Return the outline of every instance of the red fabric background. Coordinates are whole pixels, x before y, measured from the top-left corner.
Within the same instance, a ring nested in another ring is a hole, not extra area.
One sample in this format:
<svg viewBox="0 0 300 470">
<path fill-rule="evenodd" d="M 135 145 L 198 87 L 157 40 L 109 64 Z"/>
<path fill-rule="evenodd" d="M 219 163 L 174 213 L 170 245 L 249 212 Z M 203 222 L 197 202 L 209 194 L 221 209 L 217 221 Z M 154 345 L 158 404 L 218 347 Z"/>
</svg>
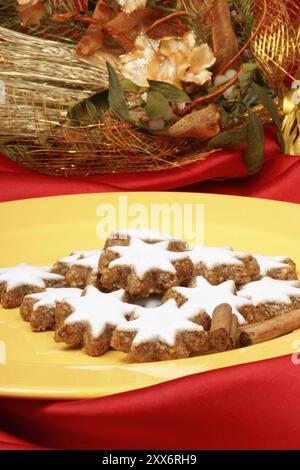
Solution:
<svg viewBox="0 0 300 470">
<path fill-rule="evenodd" d="M 0 418 L 2 426 L 11 436 L 4 436 L 10 445 L 22 448 L 22 443 L 19 439 L 25 440 L 27 448 L 33 443 L 37 446 L 68 449 L 245 449 L 300 449 L 300 443 L 300 364 L 294 366 L 289 355 L 281 358 L 194 375 L 144 389 L 102 398 L 67 402 L 7 399 L 0 399 Z"/>
<path fill-rule="evenodd" d="M 39 448 L 66 449 L 149 449 L 153 448 L 210 449 L 300 449 L 300 365 L 293 364 L 290 355 L 281 358 L 194 375 L 140 390 L 97 399 L 66 401 L 44 401 L 1 398 L 0 404 L 0 449 L 35 449 Z M 50 195 L 124 190 L 168 190 L 172 189 L 234 194 L 262 197 L 300 203 L 300 158 L 280 155 L 272 128 L 267 128 L 266 134 L 265 162 L 260 174 L 248 178 L 241 150 L 218 152 L 206 160 L 182 169 L 148 174 L 109 175 L 66 179 L 35 174 L 0 156 L 0 201 Z"/>
</svg>

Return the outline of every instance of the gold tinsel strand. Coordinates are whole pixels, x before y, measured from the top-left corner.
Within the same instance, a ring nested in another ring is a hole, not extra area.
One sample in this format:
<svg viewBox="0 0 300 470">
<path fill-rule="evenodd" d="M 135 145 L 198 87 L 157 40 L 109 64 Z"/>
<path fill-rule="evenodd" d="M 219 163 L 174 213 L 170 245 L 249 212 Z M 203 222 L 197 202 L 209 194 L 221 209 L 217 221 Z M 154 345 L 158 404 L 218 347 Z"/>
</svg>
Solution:
<svg viewBox="0 0 300 470">
<path fill-rule="evenodd" d="M 299 65 L 299 33 L 295 26 L 296 19 L 299 11 L 299 0 L 267 0 L 267 10 L 263 24 L 252 43 L 251 48 L 259 67 L 262 72 L 264 77 L 274 91 L 280 98 L 284 97 L 287 88 L 287 84 L 294 80 L 296 71 Z M 254 24 L 258 22 L 261 13 L 263 9 L 263 0 L 253 0 L 254 15 L 255 19 Z"/>
</svg>

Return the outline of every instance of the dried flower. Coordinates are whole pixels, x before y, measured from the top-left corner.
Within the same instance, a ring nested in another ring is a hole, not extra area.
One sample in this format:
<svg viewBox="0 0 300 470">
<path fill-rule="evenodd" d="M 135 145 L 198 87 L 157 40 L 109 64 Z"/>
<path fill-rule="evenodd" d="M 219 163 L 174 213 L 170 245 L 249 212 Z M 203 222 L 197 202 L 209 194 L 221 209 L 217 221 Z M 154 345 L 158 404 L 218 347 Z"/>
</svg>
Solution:
<svg viewBox="0 0 300 470">
<path fill-rule="evenodd" d="M 129 14 L 138 9 L 144 7 L 146 7 L 147 0 L 118 0 L 118 2 L 121 6 L 124 11 L 128 14 Z"/>
<path fill-rule="evenodd" d="M 201 85 L 210 80 L 212 73 L 207 69 L 213 65 L 216 60 L 210 47 L 206 44 L 197 45 L 195 35 L 193 31 L 189 31 L 180 38 L 174 37 L 168 37 L 157 40 L 151 39 L 145 35 L 140 35 L 135 42 L 135 48 L 129 53 L 121 56 L 122 65 L 121 72 L 125 77 L 131 80 L 140 86 L 147 86 L 147 79 L 158 80 L 168 82 L 178 87 L 182 88 L 182 83 L 187 82 Z"/>
</svg>

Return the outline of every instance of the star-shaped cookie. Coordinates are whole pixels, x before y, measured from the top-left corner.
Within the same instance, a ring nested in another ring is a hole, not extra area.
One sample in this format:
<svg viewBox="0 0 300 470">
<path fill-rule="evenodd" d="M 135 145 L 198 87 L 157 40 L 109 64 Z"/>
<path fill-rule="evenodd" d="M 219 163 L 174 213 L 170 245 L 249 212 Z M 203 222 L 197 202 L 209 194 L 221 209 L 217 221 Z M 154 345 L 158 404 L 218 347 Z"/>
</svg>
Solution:
<svg viewBox="0 0 300 470">
<path fill-rule="evenodd" d="M 75 261 L 73 265 L 76 266 L 81 266 L 85 268 L 89 268 L 94 271 L 96 271 L 98 267 L 99 258 L 102 252 L 102 250 L 97 250 L 97 253 L 93 254 L 93 255 L 82 258 L 79 259 Z"/>
<path fill-rule="evenodd" d="M 231 247 L 227 246 L 221 247 L 214 247 L 197 245 L 187 253 L 194 265 L 194 276 L 203 276 L 212 284 L 218 284 L 227 280 L 233 280 L 237 283 L 240 284 L 251 281 L 255 275 L 259 274 L 259 267 L 257 262 L 252 255 L 246 253 L 233 251 Z"/>
<path fill-rule="evenodd" d="M 260 277 L 268 276 L 275 279 L 288 280 L 297 279 L 296 267 L 294 262 L 288 257 L 284 256 L 267 256 L 260 254 L 255 254 L 254 256 L 258 263 L 260 268 Z"/>
<path fill-rule="evenodd" d="M 110 262 L 109 267 L 112 268 L 118 266 L 129 266 L 134 269 L 137 276 L 141 279 L 144 277 L 147 272 L 158 269 L 165 272 L 173 273 L 177 272 L 172 262 L 181 259 L 186 258 L 185 252 L 180 252 L 180 253 L 167 250 L 168 242 L 164 241 L 153 244 L 146 243 L 138 238 L 131 238 L 130 244 L 127 246 L 118 246 L 110 247 L 109 250 L 120 256 L 118 258 Z"/>
<path fill-rule="evenodd" d="M 122 238 L 124 239 L 128 237 L 132 238 L 138 238 L 144 241 L 149 242 L 157 242 L 167 240 L 178 240 L 178 238 L 174 237 L 169 234 L 153 230 L 143 229 L 133 229 L 127 228 L 129 229 L 121 229 L 114 231 L 110 234 L 109 239 L 114 239 Z"/>
<path fill-rule="evenodd" d="M 207 246 L 195 245 L 189 253 L 189 255 L 194 264 L 202 263 L 209 268 L 212 268 L 223 265 L 241 265 L 242 263 L 241 258 L 246 254 L 239 252 L 234 252 L 230 246 L 213 247 Z"/>
<path fill-rule="evenodd" d="M 105 248 L 116 245 L 129 245 L 131 237 L 142 240 L 147 243 L 155 243 L 163 241 L 168 241 L 168 249 L 172 251 L 183 251 L 188 250 L 189 246 L 187 242 L 180 239 L 169 234 L 157 231 L 144 229 L 120 229 L 122 230 L 113 231 L 107 239 L 105 244 Z"/>
<path fill-rule="evenodd" d="M 153 293 L 160 293 L 165 292 L 171 285 L 179 285 L 192 277 L 193 265 L 185 252 L 176 252 L 168 250 L 168 241 L 150 244 L 136 238 L 131 238 L 128 246 L 112 246 L 106 249 L 99 259 L 99 271 L 101 275 L 101 283 L 104 288 L 110 290 L 118 288 L 123 288 L 132 295 L 146 297 Z"/>
<path fill-rule="evenodd" d="M 98 260 L 99 258 L 102 250 L 81 250 L 77 251 L 74 251 L 69 255 L 58 259 L 54 266 L 54 271 L 60 274 L 66 275 L 66 274 L 71 267 L 78 261 L 83 259 L 92 257 L 92 258 L 98 255 Z"/>
<path fill-rule="evenodd" d="M 267 303 L 290 304 L 293 298 L 300 298 L 300 282 L 297 280 L 279 280 L 268 277 L 264 277 L 260 280 L 249 283 L 241 287 L 238 291 L 238 296 L 247 299 L 255 306 Z"/>
<path fill-rule="evenodd" d="M 203 352 L 208 350 L 208 337 L 202 326 L 188 320 L 181 310 L 177 306 L 175 300 L 171 299 L 160 306 L 153 308 L 136 307 L 133 320 L 119 325 L 115 330 L 112 339 L 112 346 L 116 349 L 124 352 L 128 352 L 127 360 L 130 362 L 144 362 L 184 357 L 188 357 L 191 352 Z"/>
<path fill-rule="evenodd" d="M 78 298 L 67 298 L 57 305 L 56 313 L 57 327 L 55 337 L 56 341 L 76 345 L 83 345 L 83 346 L 88 355 L 96 356 L 101 355 L 109 349 L 111 337 L 112 333 L 116 326 L 126 321 L 129 316 L 133 313 L 135 306 L 125 302 L 126 294 L 123 289 L 109 293 L 100 292 L 96 287 L 90 285 L 85 290 L 82 296 Z"/>
<path fill-rule="evenodd" d="M 171 298 L 175 298 L 179 306 L 181 311 L 185 314 L 188 319 L 198 322 L 208 329 L 210 325 L 210 319 L 215 308 L 219 305 L 224 303 L 228 304 L 232 307 L 232 311 L 237 317 L 240 324 L 246 323 L 245 319 L 240 312 L 241 308 L 250 303 L 249 301 L 236 295 L 236 289 L 234 281 L 226 281 L 218 285 L 212 285 L 204 278 L 198 275 L 193 282 L 193 287 L 173 287 L 165 295 L 164 300 Z"/>
<path fill-rule="evenodd" d="M 61 302 L 64 298 L 79 297 L 82 293 L 82 289 L 72 288 L 47 288 L 45 291 L 33 294 L 26 295 L 24 298 L 20 308 L 20 312 L 21 316 L 24 320 L 29 322 L 33 331 L 44 331 L 47 329 L 53 329 L 55 325 L 55 311 L 57 302 Z"/>
<path fill-rule="evenodd" d="M 238 291 L 238 296 L 244 298 L 250 302 L 250 305 L 244 307 L 242 312 L 249 323 L 252 323 L 266 320 L 276 316 L 284 314 L 294 309 L 300 308 L 300 282 L 296 280 L 283 280 L 273 279 L 269 277 L 264 277 L 260 280 L 251 282 L 241 287 Z"/>
<path fill-rule="evenodd" d="M 58 274 L 51 272 L 53 266 L 33 266 L 26 263 L 22 263 L 16 266 L 5 268 L 0 268 L 0 291 L 1 303 L 4 308 L 12 308 L 20 305 L 25 295 L 30 293 L 39 292 L 50 286 L 62 285 L 64 282 L 64 277 Z"/>
<path fill-rule="evenodd" d="M 72 263 L 72 266 L 70 266 L 66 273 L 66 280 L 69 286 L 75 287 L 85 288 L 88 284 L 95 283 L 96 279 L 94 279 L 97 273 L 99 260 L 102 250 L 98 250 L 93 254 L 85 257 L 81 257 Z"/>
</svg>

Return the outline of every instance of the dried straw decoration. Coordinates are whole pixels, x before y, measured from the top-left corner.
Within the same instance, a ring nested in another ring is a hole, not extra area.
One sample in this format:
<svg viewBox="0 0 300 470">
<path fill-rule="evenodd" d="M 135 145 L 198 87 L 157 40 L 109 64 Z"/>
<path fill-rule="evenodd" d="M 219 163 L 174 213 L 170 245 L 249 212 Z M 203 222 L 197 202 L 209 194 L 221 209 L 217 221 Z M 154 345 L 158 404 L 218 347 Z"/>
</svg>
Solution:
<svg viewBox="0 0 300 470">
<path fill-rule="evenodd" d="M 72 52 L 72 46 L 31 36 L 16 32 L 0 27 L 0 79 L 5 85 L 6 102 L 0 109 L 1 136 L 6 130 L 10 135 L 18 137 L 18 134 L 39 132 L 44 129 L 49 129 L 50 122 L 54 121 L 58 123 L 66 117 L 67 110 L 73 105 L 95 92 L 107 87 L 107 73 L 105 61 L 116 62 L 114 56 L 103 55 L 99 58 L 94 58 L 95 64 L 89 61 L 76 59 Z"/>
<path fill-rule="evenodd" d="M 100 122 L 73 127 L 64 123 L 70 107 L 95 92 L 107 87 L 107 76 L 105 61 L 109 60 L 118 70 L 118 58 L 110 54 L 96 53 L 90 60 L 74 57 L 71 45 L 32 36 L 0 27 L 0 81 L 5 82 L 6 104 L 0 108 L 0 148 L 4 150 L 9 157 L 25 166 L 42 173 L 63 176 L 123 172 L 153 171 L 178 167 L 206 158 L 213 151 L 206 142 L 200 142 L 196 139 L 161 137 L 145 134 L 118 119 L 108 111 Z M 268 82 L 273 85 L 280 96 L 284 93 L 286 77 L 291 77 L 298 60 L 295 28 L 293 28 L 291 18 L 297 10 L 297 0 L 270 0 L 266 11 L 266 0 L 253 0 L 254 25 L 251 40 L 251 47 L 259 66 Z M 254 109 L 265 124 L 270 119 L 260 106 Z M 289 16 L 286 3 L 291 7 L 291 17 Z M 276 8 L 271 9 L 270 4 L 276 3 Z"/>
</svg>

